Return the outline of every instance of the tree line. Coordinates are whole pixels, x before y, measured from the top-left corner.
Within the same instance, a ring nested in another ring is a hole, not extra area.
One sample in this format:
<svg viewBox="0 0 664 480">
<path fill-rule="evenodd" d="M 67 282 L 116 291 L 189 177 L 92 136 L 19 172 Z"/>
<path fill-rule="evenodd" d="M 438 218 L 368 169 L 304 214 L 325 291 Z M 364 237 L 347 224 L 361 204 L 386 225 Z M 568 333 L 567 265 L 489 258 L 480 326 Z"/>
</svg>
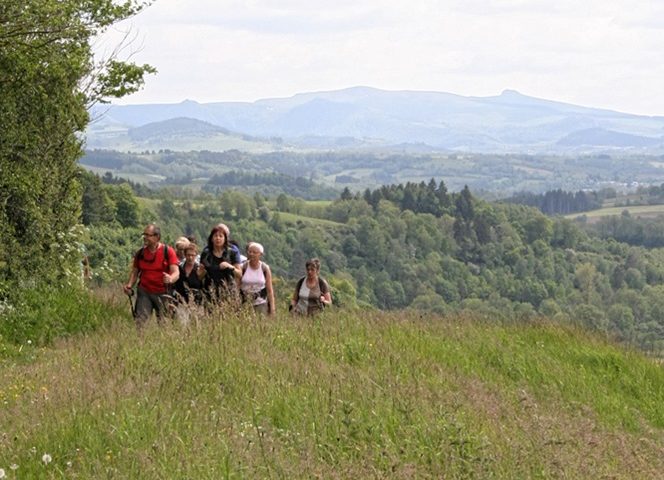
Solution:
<svg viewBox="0 0 664 480">
<path fill-rule="evenodd" d="M 528 192 L 523 192 L 516 194 L 505 200 L 506 202 L 531 206 L 537 208 L 544 213 L 548 215 L 564 215 L 568 214 L 588 211 L 601 208 L 603 200 L 603 194 L 593 191 L 587 191 L 581 190 L 574 192 L 563 191 L 562 189 L 556 189 L 539 194 Z"/>
</svg>

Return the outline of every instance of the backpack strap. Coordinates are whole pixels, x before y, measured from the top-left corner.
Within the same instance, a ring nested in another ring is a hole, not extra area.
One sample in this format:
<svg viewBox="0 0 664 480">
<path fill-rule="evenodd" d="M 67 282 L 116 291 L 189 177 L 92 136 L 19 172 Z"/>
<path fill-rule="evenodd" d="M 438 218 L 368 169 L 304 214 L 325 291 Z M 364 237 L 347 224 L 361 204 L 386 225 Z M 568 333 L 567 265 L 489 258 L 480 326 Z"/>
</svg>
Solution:
<svg viewBox="0 0 664 480">
<path fill-rule="evenodd" d="M 299 279 L 296 285 L 296 294 L 299 302 L 299 293 L 302 285 L 306 277 L 303 277 Z"/>
<path fill-rule="evenodd" d="M 326 293 L 330 292 L 330 288 L 326 281 L 321 277 L 319 275 L 319 288 L 321 295 L 324 295 L 324 288 L 327 288 Z M 318 303 L 320 305 L 321 309 L 324 309 L 327 305 L 319 300 Z"/>
<path fill-rule="evenodd" d="M 246 260 L 246 261 L 242 263 L 242 275 L 244 275 L 249 265 L 249 260 Z M 261 261 L 261 269 L 263 273 L 264 277 L 266 275 L 267 271 L 267 265 L 266 263 Z"/>
<path fill-rule="evenodd" d="M 169 247 L 165 242 L 163 245 L 163 263 L 162 265 L 167 273 L 169 270 L 169 265 L 168 261 L 169 261 L 168 255 L 168 251 Z"/>
</svg>

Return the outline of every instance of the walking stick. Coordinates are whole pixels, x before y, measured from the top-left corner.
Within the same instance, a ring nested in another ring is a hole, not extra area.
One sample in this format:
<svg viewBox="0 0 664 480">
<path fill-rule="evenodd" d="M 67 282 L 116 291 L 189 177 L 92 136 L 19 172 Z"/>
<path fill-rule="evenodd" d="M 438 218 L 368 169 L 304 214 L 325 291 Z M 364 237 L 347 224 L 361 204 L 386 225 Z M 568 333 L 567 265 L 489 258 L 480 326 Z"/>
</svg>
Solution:
<svg viewBox="0 0 664 480">
<path fill-rule="evenodd" d="M 135 320 L 136 316 L 136 313 L 135 306 L 132 300 L 133 294 L 134 296 L 134 292 L 135 291 L 131 290 L 127 293 L 128 300 L 130 305 L 132 316 Z"/>
</svg>

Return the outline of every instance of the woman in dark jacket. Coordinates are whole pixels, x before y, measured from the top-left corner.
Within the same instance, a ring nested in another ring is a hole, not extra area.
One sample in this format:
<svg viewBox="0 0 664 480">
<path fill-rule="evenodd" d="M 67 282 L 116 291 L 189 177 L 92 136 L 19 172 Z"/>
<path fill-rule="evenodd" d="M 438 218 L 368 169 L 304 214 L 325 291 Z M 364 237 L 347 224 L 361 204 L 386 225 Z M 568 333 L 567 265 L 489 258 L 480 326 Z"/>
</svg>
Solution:
<svg viewBox="0 0 664 480">
<path fill-rule="evenodd" d="M 198 275 L 199 262 L 197 261 L 198 253 L 198 248 L 194 243 L 190 243 L 184 250 L 184 262 L 179 265 L 180 274 L 178 281 L 175 286 L 176 291 L 184 303 L 189 303 L 191 299 L 197 304 L 202 304 L 202 290 L 204 286 L 203 282 Z"/>
<path fill-rule="evenodd" d="M 241 275 L 241 261 L 237 251 L 230 246 L 229 239 L 230 232 L 226 224 L 219 224 L 213 228 L 208 237 L 207 246 L 201 255 L 198 271 L 199 278 L 203 280 L 206 291 L 210 299 L 217 302 L 230 299 L 233 295 L 237 294 L 237 280 Z"/>
</svg>

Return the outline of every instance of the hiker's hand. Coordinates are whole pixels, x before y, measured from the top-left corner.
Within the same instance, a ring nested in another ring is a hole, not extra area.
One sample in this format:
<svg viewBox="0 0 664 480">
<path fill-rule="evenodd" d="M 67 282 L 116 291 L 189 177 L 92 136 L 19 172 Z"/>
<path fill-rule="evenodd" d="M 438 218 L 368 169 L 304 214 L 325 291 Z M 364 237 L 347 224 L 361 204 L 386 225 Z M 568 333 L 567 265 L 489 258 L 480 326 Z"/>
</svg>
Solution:
<svg viewBox="0 0 664 480">
<path fill-rule="evenodd" d="M 163 283 L 166 284 L 171 284 L 172 282 L 172 276 L 166 273 L 164 273 L 163 276 Z"/>
<path fill-rule="evenodd" d="M 199 264 L 198 266 L 197 273 L 199 276 L 203 276 L 206 272 L 205 266 L 203 264 Z"/>
<path fill-rule="evenodd" d="M 124 293 L 128 295 L 132 295 L 133 293 L 133 289 L 131 284 L 127 284 L 123 286 Z"/>
<path fill-rule="evenodd" d="M 234 266 L 228 262 L 222 261 L 219 265 L 221 269 L 233 269 L 234 271 Z"/>
</svg>

